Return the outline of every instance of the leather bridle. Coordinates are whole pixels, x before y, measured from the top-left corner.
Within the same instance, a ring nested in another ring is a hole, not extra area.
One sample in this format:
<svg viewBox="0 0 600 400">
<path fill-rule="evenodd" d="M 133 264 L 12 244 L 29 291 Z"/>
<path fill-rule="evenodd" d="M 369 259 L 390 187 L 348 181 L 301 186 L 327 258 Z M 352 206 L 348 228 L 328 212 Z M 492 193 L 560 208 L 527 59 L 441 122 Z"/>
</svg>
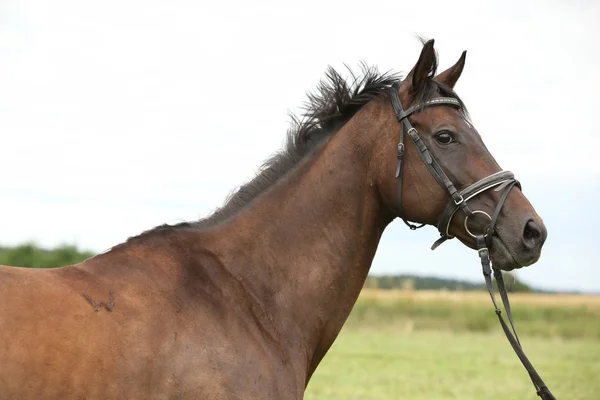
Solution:
<svg viewBox="0 0 600 400">
<path fill-rule="evenodd" d="M 440 185 L 449 194 L 450 198 L 437 224 L 441 237 L 432 245 L 432 251 L 447 240 L 453 238 L 449 231 L 450 224 L 455 214 L 460 210 L 465 214 L 464 228 L 466 232 L 476 240 L 476 245 L 481 261 L 484 278 L 497 315 L 504 332 L 515 352 L 529 374 L 538 395 L 544 400 L 556 400 L 526 356 L 520 344 L 515 328 L 511 310 L 501 271 L 491 265 L 489 254 L 492 236 L 495 232 L 495 227 L 498 216 L 511 190 L 516 186 L 521 188 L 520 184 L 515 178 L 513 173 L 509 171 L 499 171 L 480 180 L 459 191 L 433 156 L 409 120 L 410 116 L 426 108 L 443 105 L 460 108 L 461 104 L 457 99 L 448 97 L 438 97 L 413 106 L 405 111 L 402 106 L 399 94 L 399 82 L 391 87 L 391 101 L 400 125 L 400 133 L 397 156 L 396 178 L 398 182 L 397 189 L 397 201 L 398 215 L 411 230 L 422 228 L 425 224 L 415 225 L 407 221 L 403 211 L 402 202 L 402 194 L 403 162 L 405 146 L 404 139 L 405 133 L 411 138 L 420 157 L 424 162 L 432 175 Z M 492 188 L 496 191 L 503 191 L 492 217 L 483 210 L 471 210 L 467 203 L 472 198 Z M 489 219 L 489 224 L 486 229 L 479 233 L 474 233 L 469 229 L 468 219 L 480 213 Z M 512 331 L 505 322 L 497 305 L 491 279 L 492 269 L 505 310 L 509 320 Z"/>
</svg>

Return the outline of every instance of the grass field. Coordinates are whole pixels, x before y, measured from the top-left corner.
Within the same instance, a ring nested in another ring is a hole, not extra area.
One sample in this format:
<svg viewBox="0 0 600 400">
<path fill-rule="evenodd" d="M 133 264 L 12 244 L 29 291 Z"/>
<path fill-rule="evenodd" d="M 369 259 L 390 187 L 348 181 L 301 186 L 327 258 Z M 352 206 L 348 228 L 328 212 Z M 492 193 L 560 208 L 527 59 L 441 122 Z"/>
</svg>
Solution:
<svg viewBox="0 0 600 400">
<path fill-rule="evenodd" d="M 502 333 L 486 293 L 402 292 L 364 291 L 340 336 L 311 380 L 306 395 L 306 400 L 343 399 L 363 400 L 400 399 L 498 399 L 538 399 L 527 374 Z M 600 399 L 600 298 L 591 296 L 514 295 L 515 318 L 525 351 L 555 395 L 559 399 Z M 468 323 L 471 317 L 475 318 L 476 323 Z M 453 317 L 461 322 L 452 323 Z"/>
</svg>

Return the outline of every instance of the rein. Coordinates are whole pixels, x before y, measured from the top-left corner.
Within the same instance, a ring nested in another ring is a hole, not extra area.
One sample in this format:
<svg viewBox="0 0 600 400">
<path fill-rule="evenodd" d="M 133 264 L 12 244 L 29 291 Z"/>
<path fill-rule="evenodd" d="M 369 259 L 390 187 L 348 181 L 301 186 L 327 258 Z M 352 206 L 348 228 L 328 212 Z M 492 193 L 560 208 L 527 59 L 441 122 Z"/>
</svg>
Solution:
<svg viewBox="0 0 600 400">
<path fill-rule="evenodd" d="M 446 97 L 436 98 L 413 106 L 405 111 L 402 106 L 399 94 L 399 82 L 391 87 L 391 101 L 400 125 L 400 133 L 397 156 L 396 178 L 398 182 L 397 189 L 399 216 L 412 231 L 422 227 L 426 224 L 415 225 L 407 221 L 403 215 L 402 198 L 402 179 L 405 133 L 411 138 L 420 157 L 424 162 L 432 175 L 447 192 L 450 198 L 437 224 L 441 236 L 432 246 L 432 250 L 453 237 L 448 231 L 453 217 L 459 209 L 466 214 L 464 225 L 466 232 L 475 239 L 485 281 L 497 316 L 504 332 L 513 349 L 527 371 L 538 395 L 544 400 L 556 400 L 523 351 L 515 328 L 510 304 L 501 271 L 492 266 L 489 254 L 489 249 L 498 216 L 512 188 L 516 186 L 521 188 L 520 184 L 515 178 L 513 173 L 509 171 L 501 171 L 490 175 L 472 184 L 459 192 L 429 150 L 409 120 L 411 115 L 426 108 L 441 105 L 445 105 L 460 108 L 460 103 L 457 99 Z M 480 194 L 492 188 L 496 191 L 503 191 L 492 217 L 483 210 L 472 210 L 467 206 L 467 201 Z M 489 226 L 481 233 L 472 233 L 468 226 L 468 219 L 480 213 L 489 219 Z M 492 270 L 497 283 L 500 296 L 510 324 L 510 328 L 502 316 L 497 304 L 492 283 Z"/>
</svg>

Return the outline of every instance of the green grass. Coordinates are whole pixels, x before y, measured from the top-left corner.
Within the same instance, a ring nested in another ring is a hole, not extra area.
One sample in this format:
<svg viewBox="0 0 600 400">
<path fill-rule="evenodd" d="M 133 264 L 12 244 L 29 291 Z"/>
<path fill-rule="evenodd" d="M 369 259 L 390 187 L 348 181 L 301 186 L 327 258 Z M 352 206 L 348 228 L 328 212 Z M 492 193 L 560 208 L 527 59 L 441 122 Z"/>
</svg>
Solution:
<svg viewBox="0 0 600 400">
<path fill-rule="evenodd" d="M 306 400 L 381 400 L 385 399 L 436 400 L 459 399 L 463 400 L 488 399 L 496 400 L 539 399 L 527 374 L 502 332 L 486 292 L 398 291 L 364 290 L 340 335 L 314 375 L 307 389 Z M 511 294 L 515 321 L 525 352 L 557 398 L 563 400 L 600 399 L 600 296 Z"/>
<path fill-rule="evenodd" d="M 455 332 L 444 330 L 438 332 L 424 331 L 400 332 L 394 329 L 377 330 L 349 327 L 344 329 L 314 375 L 307 389 L 305 400 L 345 399 L 352 400 L 381 400 L 386 399 L 437 400 L 456 399 L 467 400 L 492 399 L 497 400 L 538 399 L 527 374 L 505 338 L 497 333 L 483 333 Z M 600 398 L 600 341 L 592 339 L 561 339 L 545 337 L 528 336 L 522 338 L 524 348 L 529 358 L 557 398 L 573 400 L 586 399 L 595 400 Z"/>
</svg>

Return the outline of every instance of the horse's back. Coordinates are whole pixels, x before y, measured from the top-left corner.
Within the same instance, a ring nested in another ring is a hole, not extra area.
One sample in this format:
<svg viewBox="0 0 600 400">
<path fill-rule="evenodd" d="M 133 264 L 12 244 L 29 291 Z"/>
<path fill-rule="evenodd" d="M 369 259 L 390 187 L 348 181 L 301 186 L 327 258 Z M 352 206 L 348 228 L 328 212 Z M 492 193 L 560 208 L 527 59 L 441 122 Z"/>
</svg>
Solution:
<svg viewBox="0 0 600 400">
<path fill-rule="evenodd" d="M 98 262 L 93 260 L 79 265 L 52 270 L 37 270 L 20 268 L 0 267 L 0 348 L 3 356 L 0 365 L 0 398 L 117 398 L 128 394 L 123 382 L 130 380 L 133 387 L 156 387 L 155 382 L 164 381 L 161 375 L 166 371 L 157 371 L 156 364 L 151 368 L 153 358 L 159 356 L 167 329 L 173 322 L 173 313 L 163 306 L 161 298 L 153 299 L 163 310 L 162 323 L 158 323 L 156 313 L 145 308 L 144 303 L 151 307 L 143 290 L 134 290 L 135 285 L 125 277 L 120 282 L 117 275 L 112 282 L 106 275 L 89 268 Z M 134 397 L 143 398 L 145 394 L 139 389 L 131 393 Z M 154 293 L 153 287 L 145 287 L 148 293 Z"/>
</svg>

